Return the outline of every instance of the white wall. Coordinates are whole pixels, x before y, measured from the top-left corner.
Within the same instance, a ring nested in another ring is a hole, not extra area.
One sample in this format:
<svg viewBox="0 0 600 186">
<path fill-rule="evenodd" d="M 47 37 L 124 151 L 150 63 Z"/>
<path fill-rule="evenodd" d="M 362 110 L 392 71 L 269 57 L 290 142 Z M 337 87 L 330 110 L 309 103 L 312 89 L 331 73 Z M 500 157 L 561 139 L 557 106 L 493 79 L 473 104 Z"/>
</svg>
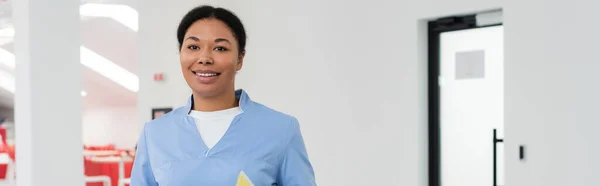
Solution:
<svg viewBox="0 0 600 186">
<path fill-rule="evenodd" d="M 598 167 L 600 167 L 600 147 L 598 137 L 600 120 L 599 114 L 600 96 L 600 57 L 597 49 L 600 42 L 600 27 L 597 23 L 600 13 L 596 10 L 600 5 L 600 1 L 586 0 L 564 1 L 545 1 L 538 0 L 522 2 L 505 10 L 506 63 L 506 131 L 508 160 L 507 185 L 547 185 L 551 186 L 568 185 L 598 185 Z M 516 160 L 518 144 L 526 144 L 526 163 L 521 163 Z"/>
<path fill-rule="evenodd" d="M 591 157 L 598 157 L 598 146 L 587 138 L 597 131 L 600 118 L 594 118 L 595 105 L 599 105 L 599 87 L 593 80 L 598 78 L 599 57 L 593 55 L 599 39 L 600 28 L 592 24 L 600 13 L 593 10 L 599 2 L 580 0 L 571 3 L 549 2 L 538 0 L 527 1 L 473 0 L 368 1 L 271 0 L 237 1 L 218 1 L 239 14 L 247 27 L 249 36 L 248 52 L 244 68 L 238 76 L 238 87 L 246 89 L 255 100 L 299 117 L 319 185 L 392 185 L 425 186 L 427 182 L 426 35 L 425 19 L 501 8 L 505 9 L 506 89 L 507 186 L 544 185 L 590 185 L 594 181 L 591 176 L 600 162 Z M 141 80 L 139 98 L 139 113 L 148 121 L 151 106 L 182 105 L 190 92 L 180 75 L 176 49 L 175 29 L 180 18 L 186 11 L 202 2 L 189 0 L 176 3 L 152 0 L 141 4 L 139 42 Z M 517 143 L 527 143 L 530 161 L 525 165 L 516 161 Z M 167 71 L 166 78 L 173 78 L 166 84 L 155 84 L 150 80 L 154 71 Z M 565 163 L 551 163 L 551 158 Z"/>
<path fill-rule="evenodd" d="M 83 113 L 83 143 L 86 145 L 100 145 L 115 144 L 117 148 L 134 148 L 137 141 L 138 128 L 137 111 L 137 107 L 124 107 L 120 108 L 94 108 L 86 109 Z"/>
<path fill-rule="evenodd" d="M 185 82 L 181 73 L 179 62 L 176 34 L 177 24 L 186 12 L 200 1 L 179 1 L 175 3 L 164 1 L 152 0 L 140 3 L 138 8 L 139 18 L 138 43 L 138 68 L 139 66 L 138 75 L 140 79 L 140 88 L 137 95 L 138 101 L 138 114 L 140 125 L 151 120 L 151 109 L 155 107 L 171 107 L 175 108 L 186 103 L 187 96 L 191 95 L 191 91 Z M 163 73 L 165 80 L 162 82 L 153 82 L 153 73 Z"/>
</svg>

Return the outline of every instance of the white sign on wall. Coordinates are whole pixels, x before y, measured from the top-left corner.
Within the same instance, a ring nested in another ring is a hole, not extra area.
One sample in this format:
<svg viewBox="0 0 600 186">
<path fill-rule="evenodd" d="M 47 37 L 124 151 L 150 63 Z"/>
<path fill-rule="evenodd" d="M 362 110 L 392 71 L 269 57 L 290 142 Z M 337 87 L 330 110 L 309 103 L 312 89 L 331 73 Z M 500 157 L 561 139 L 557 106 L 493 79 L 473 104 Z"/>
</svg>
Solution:
<svg viewBox="0 0 600 186">
<path fill-rule="evenodd" d="M 477 51 L 461 52 L 457 52 L 455 57 L 456 65 L 456 70 L 455 72 L 457 80 L 466 79 L 477 79 L 485 77 L 485 50 L 479 50 Z"/>
</svg>

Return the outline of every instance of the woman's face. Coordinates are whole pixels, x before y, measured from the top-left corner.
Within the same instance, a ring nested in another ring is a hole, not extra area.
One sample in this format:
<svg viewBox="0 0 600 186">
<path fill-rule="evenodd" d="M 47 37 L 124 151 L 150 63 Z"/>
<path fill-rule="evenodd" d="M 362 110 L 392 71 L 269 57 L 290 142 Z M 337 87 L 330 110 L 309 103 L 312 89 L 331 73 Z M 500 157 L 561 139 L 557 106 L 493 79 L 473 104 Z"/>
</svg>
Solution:
<svg viewBox="0 0 600 186">
<path fill-rule="evenodd" d="M 216 19 L 203 19 L 195 22 L 188 29 L 184 37 L 180 51 L 180 61 L 183 75 L 187 83 L 196 94 L 203 97 L 211 97 L 219 95 L 234 88 L 234 81 L 236 72 L 242 68 L 243 57 L 238 50 L 238 43 L 228 26 L 224 23 Z"/>
</svg>

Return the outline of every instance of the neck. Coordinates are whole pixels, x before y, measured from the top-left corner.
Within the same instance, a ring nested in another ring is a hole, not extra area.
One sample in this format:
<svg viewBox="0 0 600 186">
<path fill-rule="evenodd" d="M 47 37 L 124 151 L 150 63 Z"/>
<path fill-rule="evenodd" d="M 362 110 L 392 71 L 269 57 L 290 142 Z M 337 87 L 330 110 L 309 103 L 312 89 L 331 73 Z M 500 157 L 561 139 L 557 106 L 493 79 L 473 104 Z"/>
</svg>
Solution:
<svg viewBox="0 0 600 186">
<path fill-rule="evenodd" d="M 205 112 L 209 112 L 229 109 L 232 108 L 239 106 L 239 102 L 235 95 L 235 90 L 231 91 L 228 91 L 224 94 L 219 95 L 212 97 L 203 97 L 198 94 L 199 93 L 194 92 L 193 95 L 193 102 L 194 100 L 193 110 Z"/>
</svg>

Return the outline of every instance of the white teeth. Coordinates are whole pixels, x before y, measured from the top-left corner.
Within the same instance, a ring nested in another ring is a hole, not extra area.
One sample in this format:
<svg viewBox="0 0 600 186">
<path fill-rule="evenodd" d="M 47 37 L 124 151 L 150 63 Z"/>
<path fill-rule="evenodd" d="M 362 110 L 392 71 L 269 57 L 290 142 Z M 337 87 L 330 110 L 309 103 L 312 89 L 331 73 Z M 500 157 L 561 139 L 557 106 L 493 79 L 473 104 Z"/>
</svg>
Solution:
<svg viewBox="0 0 600 186">
<path fill-rule="evenodd" d="M 196 73 L 197 76 L 208 77 L 215 76 L 218 74 L 214 73 Z"/>
</svg>

